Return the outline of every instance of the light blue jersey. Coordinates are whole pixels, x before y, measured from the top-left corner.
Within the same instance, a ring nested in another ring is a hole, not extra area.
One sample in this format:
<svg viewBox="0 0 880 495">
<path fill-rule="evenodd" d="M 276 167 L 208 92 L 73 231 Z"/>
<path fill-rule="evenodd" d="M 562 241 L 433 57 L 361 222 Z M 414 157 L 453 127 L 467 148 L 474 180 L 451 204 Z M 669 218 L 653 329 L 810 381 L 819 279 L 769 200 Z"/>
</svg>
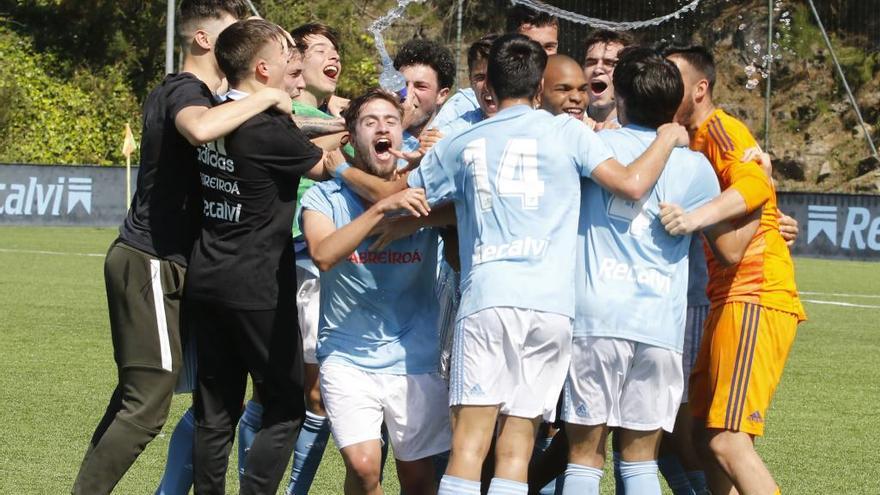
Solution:
<svg viewBox="0 0 880 495">
<path fill-rule="evenodd" d="M 463 115 L 475 110 L 480 111 L 479 105 L 473 88 L 464 88 L 459 90 L 446 101 L 427 128 L 441 128 L 456 120 Z"/>
<path fill-rule="evenodd" d="M 518 105 L 506 109 L 463 132 L 442 140 L 427 154 L 420 167 L 409 175 L 409 186 L 424 187 L 430 204 L 454 201 L 458 226 L 461 267 L 461 303 L 458 319 L 490 307 L 517 307 L 574 316 L 574 274 L 580 177 L 588 177 L 599 164 L 611 157 L 611 153 L 594 132 L 582 123 L 566 115 L 555 117 L 545 111 Z"/>
<path fill-rule="evenodd" d="M 382 251 L 372 252 L 368 249 L 374 238 L 365 239 L 354 253 L 321 275 L 320 318 L 317 352 L 319 363 L 332 362 L 357 367 L 371 372 L 394 374 L 416 374 L 437 372 L 439 364 L 438 331 L 438 306 L 434 291 L 437 266 L 438 235 L 435 230 L 422 229 L 411 236 L 394 242 Z M 332 220 L 338 229 L 345 226 L 364 212 L 363 201 L 339 178 L 314 185 L 303 198 L 303 209 L 318 211 Z"/>
<path fill-rule="evenodd" d="M 703 155 L 683 148 L 676 148 L 653 189 L 641 201 L 635 202 L 619 199 L 592 182 L 584 181 L 581 201 L 577 263 L 577 315 L 574 326 L 574 336 L 612 337 L 631 340 L 681 352 L 684 334 L 688 278 L 688 253 L 692 236 L 669 236 L 659 218 L 659 202 L 677 203 L 689 211 L 709 201 L 720 193 L 718 182 L 712 167 Z M 598 133 L 621 163 L 631 163 L 645 151 L 656 137 L 656 130 L 630 125 L 621 129 L 604 131 Z"/>
</svg>

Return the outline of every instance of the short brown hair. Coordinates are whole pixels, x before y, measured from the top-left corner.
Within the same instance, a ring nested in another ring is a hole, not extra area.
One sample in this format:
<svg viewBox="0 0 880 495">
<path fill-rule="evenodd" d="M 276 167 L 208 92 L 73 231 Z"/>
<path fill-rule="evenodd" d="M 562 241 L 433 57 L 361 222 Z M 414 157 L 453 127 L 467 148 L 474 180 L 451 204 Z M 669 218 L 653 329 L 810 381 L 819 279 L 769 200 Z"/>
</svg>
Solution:
<svg viewBox="0 0 880 495">
<path fill-rule="evenodd" d="M 227 27 L 219 36 L 215 48 L 215 54 L 220 68 L 226 76 L 230 86 L 234 86 L 243 80 L 251 69 L 251 65 L 259 52 L 266 44 L 274 40 L 279 42 L 283 49 L 289 49 L 286 33 L 279 26 L 261 19 L 251 19 L 244 21 L 240 21 Z"/>
<path fill-rule="evenodd" d="M 402 119 L 404 111 L 402 106 L 397 96 L 377 87 L 369 90 L 364 94 L 357 97 L 351 100 L 347 108 L 342 112 L 342 116 L 345 120 L 347 130 L 350 134 L 354 134 L 362 109 L 370 102 L 377 99 L 381 99 L 390 102 L 398 112 Z"/>
<path fill-rule="evenodd" d="M 508 10 L 507 14 L 506 25 L 508 33 L 515 33 L 524 25 L 530 25 L 536 28 L 548 26 L 558 26 L 558 20 L 556 17 L 544 12 L 537 11 L 524 5 L 515 5 Z"/>
<path fill-rule="evenodd" d="M 307 23 L 293 29 L 290 33 L 300 51 L 305 51 L 308 47 L 308 43 L 304 40 L 309 36 L 316 36 L 318 35 L 326 37 L 331 43 L 334 49 L 339 50 L 338 35 L 334 29 L 322 23 Z"/>
<path fill-rule="evenodd" d="M 587 54 L 592 46 L 600 43 L 604 44 L 615 43 L 622 45 L 624 48 L 635 44 L 636 40 L 634 36 L 629 33 L 625 32 L 602 29 L 592 32 L 586 39 L 584 43 L 584 49 L 581 63 L 585 62 Z"/>
<path fill-rule="evenodd" d="M 208 19 L 220 19 L 224 14 L 228 14 L 238 20 L 246 18 L 249 12 L 247 3 L 243 0 L 182 0 L 178 9 L 177 16 L 178 35 L 181 39 L 182 44 L 190 41 L 182 38 L 189 35 L 191 30 L 195 28 L 198 22 Z"/>
<path fill-rule="evenodd" d="M 471 72 L 478 61 L 488 61 L 490 51 L 493 43 L 500 35 L 496 33 L 492 33 L 484 36 L 475 42 L 469 47 L 467 55 L 468 68 Z"/>
</svg>

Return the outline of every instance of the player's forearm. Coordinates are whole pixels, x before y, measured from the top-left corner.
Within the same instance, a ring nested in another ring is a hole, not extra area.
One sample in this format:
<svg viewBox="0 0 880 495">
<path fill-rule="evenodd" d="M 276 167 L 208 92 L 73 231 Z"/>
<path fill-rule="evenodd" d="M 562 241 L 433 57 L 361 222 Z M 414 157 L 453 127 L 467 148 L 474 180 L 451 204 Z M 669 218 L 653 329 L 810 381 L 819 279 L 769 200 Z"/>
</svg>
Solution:
<svg viewBox="0 0 880 495">
<path fill-rule="evenodd" d="M 399 178 L 393 181 L 389 181 L 372 175 L 354 167 L 349 167 L 342 172 L 341 176 L 348 186 L 352 188 L 359 196 L 373 203 L 377 202 L 407 188 L 405 176 Z"/>
<path fill-rule="evenodd" d="M 304 175 L 311 180 L 320 181 L 328 180 L 331 176 L 329 171 L 342 162 L 344 162 L 344 158 L 339 150 L 327 151 L 325 150 L 322 157 L 316 165 Z"/>
<path fill-rule="evenodd" d="M 330 119 L 319 117 L 309 117 L 294 115 L 293 119 L 299 129 L 309 138 L 314 138 L 342 132 L 346 130 L 343 119 Z"/>
<path fill-rule="evenodd" d="M 746 215 L 746 202 L 740 193 L 736 190 L 731 188 L 724 191 L 718 196 L 708 203 L 693 211 L 687 214 L 692 217 L 692 223 L 694 231 L 706 229 L 720 222 L 737 219 Z"/>
<path fill-rule="evenodd" d="M 230 102 L 207 109 L 196 114 L 181 115 L 183 111 L 178 116 L 175 123 L 179 131 L 194 147 L 215 140 L 232 132 L 251 118 L 264 111 L 278 104 L 279 100 L 278 92 L 272 91 L 259 91 L 240 100 Z"/>
<path fill-rule="evenodd" d="M 734 222 L 722 221 L 706 229 L 704 233 L 716 259 L 727 265 L 739 264 L 745 254 L 760 225 L 762 210 L 757 209 L 746 217 L 736 222 L 739 226 L 735 227 Z"/>
<path fill-rule="evenodd" d="M 350 223 L 338 229 L 314 245 L 309 245 L 309 250 L 313 261 L 320 271 L 330 270 L 335 265 L 349 256 L 354 252 L 363 240 L 369 236 L 373 228 L 385 217 L 375 206 L 370 208 Z"/>
</svg>

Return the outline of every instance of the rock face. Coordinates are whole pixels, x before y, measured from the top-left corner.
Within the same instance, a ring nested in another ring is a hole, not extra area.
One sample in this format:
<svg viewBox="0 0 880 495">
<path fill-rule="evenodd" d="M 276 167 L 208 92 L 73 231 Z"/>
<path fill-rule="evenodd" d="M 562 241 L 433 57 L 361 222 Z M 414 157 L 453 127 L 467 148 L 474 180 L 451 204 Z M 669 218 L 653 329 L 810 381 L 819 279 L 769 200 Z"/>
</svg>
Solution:
<svg viewBox="0 0 880 495">
<path fill-rule="evenodd" d="M 760 144 L 766 147 L 774 160 L 774 175 L 780 190 L 880 193 L 880 163 L 874 158 L 819 32 L 802 6 L 786 0 L 776 14 L 775 29 L 780 30 L 775 51 L 781 58 L 774 60 L 771 70 L 771 120 L 769 134 L 765 132 L 764 108 L 767 79 L 762 76 L 760 68 L 767 44 L 767 2 L 750 1 L 727 3 L 696 27 L 695 40 L 711 48 L 715 52 L 718 77 L 713 97 L 718 105 L 747 124 Z M 868 50 L 847 45 L 845 38 L 834 36 L 833 42 L 875 144 L 880 145 L 880 67 L 875 56 L 868 55 Z"/>
</svg>

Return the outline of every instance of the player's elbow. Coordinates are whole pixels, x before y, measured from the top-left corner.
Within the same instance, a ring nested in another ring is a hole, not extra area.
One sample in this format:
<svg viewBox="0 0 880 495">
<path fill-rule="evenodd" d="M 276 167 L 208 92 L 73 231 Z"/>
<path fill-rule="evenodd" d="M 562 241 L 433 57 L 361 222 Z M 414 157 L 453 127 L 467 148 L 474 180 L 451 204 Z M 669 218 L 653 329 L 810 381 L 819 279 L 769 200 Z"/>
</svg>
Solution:
<svg viewBox="0 0 880 495">
<path fill-rule="evenodd" d="M 320 272 L 326 272 L 330 270 L 337 264 L 339 260 L 324 256 L 318 253 L 312 253 L 312 258 L 313 262 Z"/>
<path fill-rule="evenodd" d="M 182 134 L 192 146 L 199 146 L 207 143 L 217 138 L 212 134 L 209 129 L 202 125 L 198 125 L 187 126 L 182 129 L 180 129 Z"/>
<path fill-rule="evenodd" d="M 726 246 L 722 244 L 714 249 L 716 261 L 724 267 L 729 267 L 740 263 L 744 257 L 747 246 L 737 247 L 739 246 Z"/>
<path fill-rule="evenodd" d="M 616 196 L 628 201 L 638 201 L 646 194 L 647 190 L 643 187 L 633 181 L 628 181 L 620 187 L 615 193 Z"/>
</svg>

